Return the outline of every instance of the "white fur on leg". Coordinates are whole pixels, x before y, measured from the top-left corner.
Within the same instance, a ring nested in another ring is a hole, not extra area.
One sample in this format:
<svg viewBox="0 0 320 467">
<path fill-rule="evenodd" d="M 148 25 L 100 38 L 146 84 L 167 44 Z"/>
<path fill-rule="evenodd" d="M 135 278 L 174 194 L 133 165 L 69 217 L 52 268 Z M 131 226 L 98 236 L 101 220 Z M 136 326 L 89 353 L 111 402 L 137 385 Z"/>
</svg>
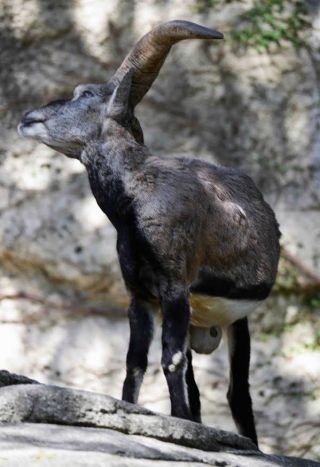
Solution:
<svg viewBox="0 0 320 467">
<path fill-rule="evenodd" d="M 172 362 L 168 367 L 169 371 L 172 372 L 176 371 L 177 366 L 178 366 L 182 359 L 183 355 L 184 354 L 180 351 L 178 351 L 178 352 L 174 354 L 172 358 Z"/>
</svg>

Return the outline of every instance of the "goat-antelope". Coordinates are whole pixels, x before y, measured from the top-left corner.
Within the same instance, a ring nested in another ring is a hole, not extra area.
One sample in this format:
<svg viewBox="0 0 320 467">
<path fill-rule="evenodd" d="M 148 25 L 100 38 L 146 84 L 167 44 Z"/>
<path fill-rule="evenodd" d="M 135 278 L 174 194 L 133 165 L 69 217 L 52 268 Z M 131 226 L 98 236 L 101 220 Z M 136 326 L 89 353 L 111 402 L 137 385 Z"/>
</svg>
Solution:
<svg viewBox="0 0 320 467">
<path fill-rule="evenodd" d="M 147 364 L 148 352 L 153 333 L 153 312 L 160 306 L 163 320 L 162 341 L 162 365 L 170 393 L 172 415 L 200 422 L 200 397 L 193 373 L 191 349 L 201 353 L 211 353 L 219 344 L 222 334 L 226 336 L 230 359 L 230 381 L 227 395 L 233 417 L 240 433 L 257 442 L 249 385 L 250 338 L 247 317 L 269 293 L 275 280 L 279 256 L 279 230 L 274 214 L 251 179 L 239 170 L 217 166 L 197 159 L 185 158 L 162 158 L 152 155 L 143 143 L 143 132 L 134 112 L 135 107 L 147 92 L 156 78 L 172 45 L 183 39 L 223 39 L 222 33 L 185 21 L 171 21 L 155 27 L 136 44 L 111 79 L 105 84 L 89 84 L 77 86 L 71 99 L 55 101 L 25 114 L 18 127 L 20 134 L 40 141 L 70 157 L 79 159 L 86 166 L 92 191 L 99 205 L 117 230 L 117 249 L 123 277 L 131 299 L 129 308 L 130 340 L 127 358 L 127 372 L 123 388 L 123 400 L 136 403 Z"/>
</svg>

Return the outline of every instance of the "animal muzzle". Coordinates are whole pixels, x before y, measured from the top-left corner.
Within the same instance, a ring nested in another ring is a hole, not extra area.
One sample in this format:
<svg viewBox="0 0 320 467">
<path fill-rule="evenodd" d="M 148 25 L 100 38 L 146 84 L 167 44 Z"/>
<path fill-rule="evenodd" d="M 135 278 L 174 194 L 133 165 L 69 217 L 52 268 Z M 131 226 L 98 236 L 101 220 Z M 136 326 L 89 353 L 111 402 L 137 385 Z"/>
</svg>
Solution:
<svg viewBox="0 0 320 467">
<path fill-rule="evenodd" d="M 18 126 L 18 131 L 20 135 L 24 136 L 26 132 L 27 129 L 29 129 L 36 124 L 40 123 L 44 123 L 46 119 L 41 111 L 37 110 L 33 110 L 24 114 Z"/>
</svg>

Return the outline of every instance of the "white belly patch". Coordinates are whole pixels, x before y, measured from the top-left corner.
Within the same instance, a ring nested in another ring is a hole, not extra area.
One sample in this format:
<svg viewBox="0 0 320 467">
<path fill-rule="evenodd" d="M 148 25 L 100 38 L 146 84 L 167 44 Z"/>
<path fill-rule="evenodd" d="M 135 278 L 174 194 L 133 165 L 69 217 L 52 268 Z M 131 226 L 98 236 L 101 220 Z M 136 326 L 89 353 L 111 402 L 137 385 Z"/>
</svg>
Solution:
<svg viewBox="0 0 320 467">
<path fill-rule="evenodd" d="M 214 351 L 219 345 L 221 340 L 223 327 L 227 327 L 236 321 L 247 316 L 258 306 L 258 302 L 250 300 L 228 299 L 220 297 L 214 297 L 205 295 L 191 294 L 189 299 L 192 311 L 189 338 L 190 347 L 198 353 L 208 354 Z"/>
<path fill-rule="evenodd" d="M 238 320 L 247 316 L 258 306 L 259 302 L 251 300 L 229 299 L 221 297 L 215 297 L 197 294 L 190 294 L 190 303 L 192 310 L 191 321 L 192 325 L 202 327 L 207 327 L 209 328 L 215 326 L 224 327 L 229 325 Z"/>
</svg>

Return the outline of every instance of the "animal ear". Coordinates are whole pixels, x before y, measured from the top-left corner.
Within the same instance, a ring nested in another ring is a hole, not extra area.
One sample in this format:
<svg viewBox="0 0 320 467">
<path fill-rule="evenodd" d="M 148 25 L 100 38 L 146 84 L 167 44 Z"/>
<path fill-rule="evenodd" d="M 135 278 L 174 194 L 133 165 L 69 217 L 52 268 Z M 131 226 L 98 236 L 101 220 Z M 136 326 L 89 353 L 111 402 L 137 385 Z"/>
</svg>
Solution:
<svg viewBox="0 0 320 467">
<path fill-rule="evenodd" d="M 129 102 L 130 96 L 133 71 L 131 68 L 124 76 L 120 82 L 115 88 L 109 101 L 107 107 L 107 117 L 118 119 L 125 115 L 128 111 L 129 107 Z"/>
</svg>

